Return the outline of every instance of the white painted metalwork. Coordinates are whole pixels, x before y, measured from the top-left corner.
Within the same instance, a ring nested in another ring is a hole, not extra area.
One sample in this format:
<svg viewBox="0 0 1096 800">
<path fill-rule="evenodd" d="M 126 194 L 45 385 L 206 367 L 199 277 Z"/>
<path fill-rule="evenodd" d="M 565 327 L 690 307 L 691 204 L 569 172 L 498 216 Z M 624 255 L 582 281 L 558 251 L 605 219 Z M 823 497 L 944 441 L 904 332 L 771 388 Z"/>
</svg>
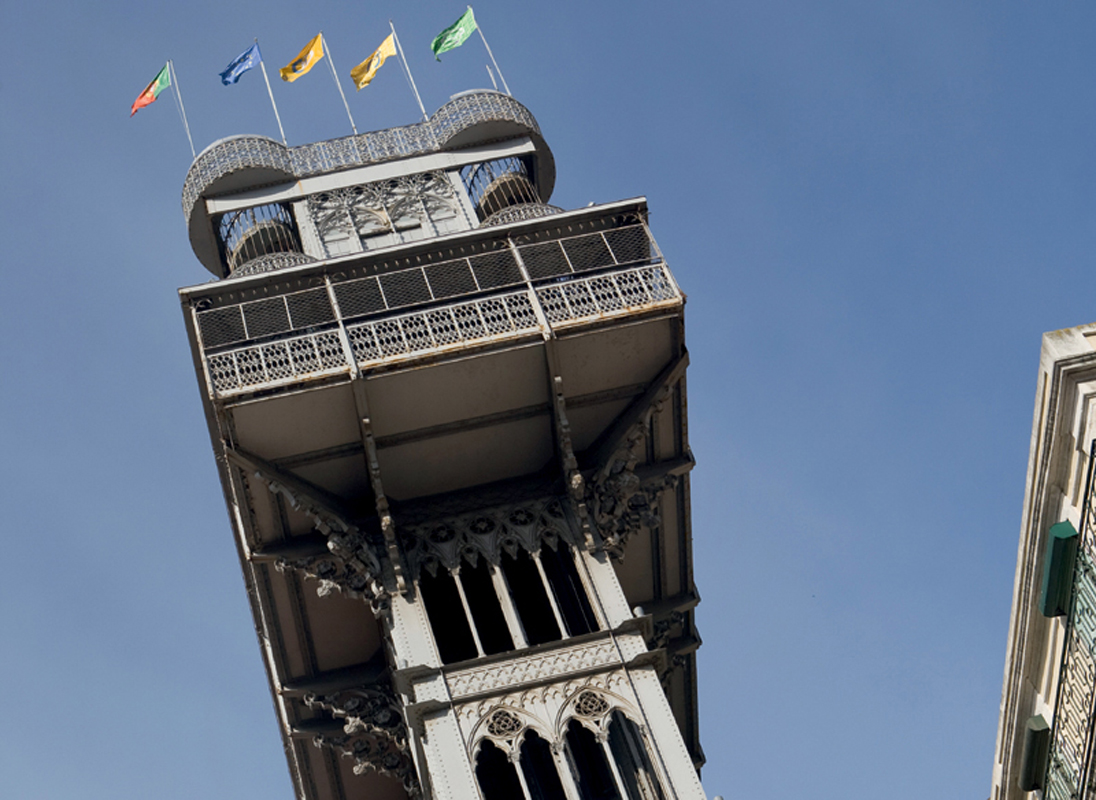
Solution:
<svg viewBox="0 0 1096 800">
<path fill-rule="evenodd" d="M 397 358 L 437 353 L 538 331 L 539 327 L 527 292 L 522 291 L 491 297 L 347 326 L 347 330 L 359 367 L 373 366 Z"/>
<path fill-rule="evenodd" d="M 457 96 L 443 106 L 426 122 L 287 148 L 274 140 L 257 136 L 241 136 L 219 141 L 198 155 L 189 171 L 183 189 L 183 210 L 188 220 L 198 199 L 206 188 L 221 177 L 245 169 L 271 168 L 286 173 L 287 179 L 308 177 L 341 169 L 432 152 L 439 149 L 450 139 L 465 129 L 481 123 L 496 121 L 515 123 L 539 135 L 540 130 L 533 115 L 519 102 L 501 93 L 482 90 Z"/>
<path fill-rule="evenodd" d="M 207 357 L 207 364 L 214 391 L 220 396 L 337 374 L 349 370 L 336 329 L 326 332 L 293 337 L 257 346 L 240 348 Z"/>
<path fill-rule="evenodd" d="M 214 393 L 223 396 L 332 375 L 351 369 L 340 346 L 334 311 L 323 287 L 197 313 Z M 398 360 L 439 354 L 464 347 L 520 337 L 541 330 L 528 290 L 523 289 L 406 313 L 344 324 L 359 370 Z M 555 284 L 535 287 L 535 295 L 554 328 L 636 313 L 681 301 L 681 295 L 667 267 L 663 264 L 607 272 L 587 277 L 565 277 Z M 312 326 L 328 329 L 217 352 L 220 345 Z M 343 301 L 354 296 L 347 287 L 377 280 L 370 278 L 334 285 L 343 315 L 354 317 L 366 310 Z M 380 301 L 385 299 L 383 277 L 376 287 Z"/>
</svg>

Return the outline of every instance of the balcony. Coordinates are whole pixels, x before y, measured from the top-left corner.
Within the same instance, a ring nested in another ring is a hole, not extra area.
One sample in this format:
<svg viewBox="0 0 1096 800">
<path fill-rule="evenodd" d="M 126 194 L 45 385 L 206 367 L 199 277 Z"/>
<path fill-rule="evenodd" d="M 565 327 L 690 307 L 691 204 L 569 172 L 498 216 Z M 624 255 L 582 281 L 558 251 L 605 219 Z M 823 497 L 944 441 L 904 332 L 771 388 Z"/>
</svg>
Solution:
<svg viewBox="0 0 1096 800">
<path fill-rule="evenodd" d="M 331 264 L 294 269 L 297 290 L 268 292 L 261 298 L 221 304 L 198 298 L 191 307 L 210 396 L 224 399 L 422 359 L 430 359 L 498 343 L 545 336 L 558 331 L 679 306 L 684 299 L 643 221 L 635 219 L 594 220 L 599 229 L 574 235 L 558 235 L 566 228 L 506 236 L 506 229 L 492 229 L 495 239 L 479 239 L 470 255 L 358 277 L 353 271 L 331 273 Z"/>
<path fill-rule="evenodd" d="M 554 160 L 532 113 L 512 97 L 494 91 L 479 90 L 457 94 L 425 122 L 291 147 L 263 136 L 248 135 L 225 138 L 207 147 L 193 162 L 184 181 L 182 204 L 195 254 L 205 266 L 219 276 L 225 274 L 215 238 L 200 200 L 210 197 L 223 196 L 274 185 L 290 183 L 303 178 L 420 155 L 475 146 L 508 139 L 529 137 L 537 148 L 530 176 L 538 196 L 546 202 L 551 196 L 555 178 Z"/>
</svg>

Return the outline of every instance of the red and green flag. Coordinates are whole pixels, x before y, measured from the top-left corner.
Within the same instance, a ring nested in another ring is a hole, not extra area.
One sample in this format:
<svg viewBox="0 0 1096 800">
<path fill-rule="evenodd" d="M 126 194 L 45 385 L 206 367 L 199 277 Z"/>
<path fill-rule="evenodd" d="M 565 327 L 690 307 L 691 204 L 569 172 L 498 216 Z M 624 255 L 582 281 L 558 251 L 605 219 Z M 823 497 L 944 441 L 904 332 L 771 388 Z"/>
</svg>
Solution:
<svg viewBox="0 0 1096 800">
<path fill-rule="evenodd" d="M 132 104 L 131 111 L 131 117 L 140 109 L 145 107 L 154 102 L 163 91 L 171 85 L 169 66 L 166 62 L 165 65 Z"/>
</svg>

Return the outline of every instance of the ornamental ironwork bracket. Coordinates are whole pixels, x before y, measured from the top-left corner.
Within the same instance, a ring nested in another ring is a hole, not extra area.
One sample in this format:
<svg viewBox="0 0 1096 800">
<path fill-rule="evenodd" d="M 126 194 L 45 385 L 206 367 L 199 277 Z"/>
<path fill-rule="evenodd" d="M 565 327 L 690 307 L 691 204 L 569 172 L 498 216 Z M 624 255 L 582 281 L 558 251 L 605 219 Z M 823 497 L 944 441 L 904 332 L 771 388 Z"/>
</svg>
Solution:
<svg viewBox="0 0 1096 800">
<path fill-rule="evenodd" d="M 338 500 L 323 490 L 285 471 L 255 455 L 226 445 L 226 456 L 230 462 L 252 474 L 266 485 L 271 493 L 283 496 L 292 508 L 308 516 L 318 531 L 324 535 L 329 553 L 277 558 L 275 565 L 279 572 L 294 568 L 306 577 L 320 582 L 317 592 L 322 598 L 335 589 L 348 596 L 366 600 L 376 616 L 382 614 L 389 606 L 389 593 L 383 584 L 383 568 L 365 534 L 348 520 L 348 514 Z"/>
<path fill-rule="evenodd" d="M 649 429 L 652 417 L 659 413 L 674 387 L 681 378 L 688 363 L 688 351 L 682 350 L 681 354 L 670 362 L 635 401 L 622 413 L 590 449 L 588 459 L 595 469 L 588 487 L 588 506 L 603 543 L 602 548 L 617 560 L 622 560 L 628 540 L 642 525 L 655 530 L 660 524 L 658 506 L 661 493 L 676 487 L 681 473 L 673 470 L 658 479 L 645 481 L 636 473 L 640 458 L 639 448 Z"/>
<path fill-rule="evenodd" d="M 401 704 L 395 693 L 381 684 L 372 686 L 346 689 L 324 694 L 308 693 L 303 698 L 305 705 L 311 709 L 323 709 L 343 723 L 345 734 L 364 732 L 392 737 L 401 749 L 406 749 L 408 737 L 401 711 Z"/>
<path fill-rule="evenodd" d="M 402 716 L 400 700 L 391 690 L 381 685 L 342 690 L 322 695 L 308 694 L 303 699 L 308 708 L 325 712 L 343 725 L 342 734 L 317 734 L 312 741 L 318 747 L 330 747 L 343 756 L 354 759 L 353 773 L 359 775 L 372 771 L 399 779 L 411 797 L 421 797 L 416 770 L 410 752 L 406 725 Z"/>
<path fill-rule="evenodd" d="M 359 375 L 353 382 L 353 392 L 360 425 L 360 431 L 365 451 L 366 463 L 375 500 L 376 508 L 387 554 L 394 573 L 397 589 L 401 593 L 407 592 L 410 588 L 405 578 L 406 572 L 397 539 L 395 522 L 383 486 L 375 438 L 373 433 L 364 378 Z"/>
<path fill-rule="evenodd" d="M 590 513 L 587 504 L 588 491 L 573 448 L 570 425 L 567 416 L 562 380 L 557 371 L 553 340 L 547 340 L 545 344 L 550 371 L 554 426 L 557 440 L 557 448 L 564 476 L 568 497 L 579 523 L 585 547 L 592 552 L 596 547 Z"/>
<path fill-rule="evenodd" d="M 406 746 L 401 747 L 391 735 L 359 731 L 354 733 L 330 734 L 317 734 L 312 739 L 313 744 L 320 748 L 330 748 L 343 757 L 353 758 L 354 764 L 352 770 L 355 775 L 362 775 L 373 772 L 399 779 L 410 797 L 421 799 L 422 795 L 413 759 Z"/>
<path fill-rule="evenodd" d="M 596 546 L 586 502 L 587 492 L 584 479 L 574 452 L 563 389 L 563 384 L 556 351 L 556 336 L 546 315 L 520 251 L 512 239 L 508 239 L 509 247 L 525 283 L 531 303 L 542 333 L 549 384 L 549 393 L 551 398 L 553 426 L 556 438 L 556 447 L 566 486 L 568 498 L 579 524 L 586 549 L 593 550 Z"/>
</svg>

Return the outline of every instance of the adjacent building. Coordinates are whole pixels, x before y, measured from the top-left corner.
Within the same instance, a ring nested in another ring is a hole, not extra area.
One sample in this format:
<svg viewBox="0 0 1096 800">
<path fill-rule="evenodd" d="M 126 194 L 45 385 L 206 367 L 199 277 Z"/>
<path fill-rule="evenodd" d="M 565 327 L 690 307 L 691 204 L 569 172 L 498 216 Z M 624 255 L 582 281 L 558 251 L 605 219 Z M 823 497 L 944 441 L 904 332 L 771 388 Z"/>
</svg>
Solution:
<svg viewBox="0 0 1096 800">
<path fill-rule="evenodd" d="M 309 800 L 348 798 L 701 800 L 696 674 L 697 635 L 691 547 L 684 298 L 648 227 L 646 199 L 636 198 L 569 211 L 548 204 L 556 177 L 553 157 L 531 112 L 505 93 L 477 91 L 457 95 L 422 123 L 292 148 L 258 135 L 222 139 L 198 155 L 185 179 L 183 208 L 194 253 L 217 280 L 179 291 L 212 444 L 296 795 Z"/>
<path fill-rule="evenodd" d="M 1096 754 L 1094 746 L 1096 719 L 1096 492 L 1093 475 L 1096 458 L 1096 323 L 1046 334 L 1043 339 L 1009 635 L 1007 658 L 996 749 L 991 800 L 1011 800 L 1030 796 L 1066 800 L 1096 797 Z"/>
</svg>

